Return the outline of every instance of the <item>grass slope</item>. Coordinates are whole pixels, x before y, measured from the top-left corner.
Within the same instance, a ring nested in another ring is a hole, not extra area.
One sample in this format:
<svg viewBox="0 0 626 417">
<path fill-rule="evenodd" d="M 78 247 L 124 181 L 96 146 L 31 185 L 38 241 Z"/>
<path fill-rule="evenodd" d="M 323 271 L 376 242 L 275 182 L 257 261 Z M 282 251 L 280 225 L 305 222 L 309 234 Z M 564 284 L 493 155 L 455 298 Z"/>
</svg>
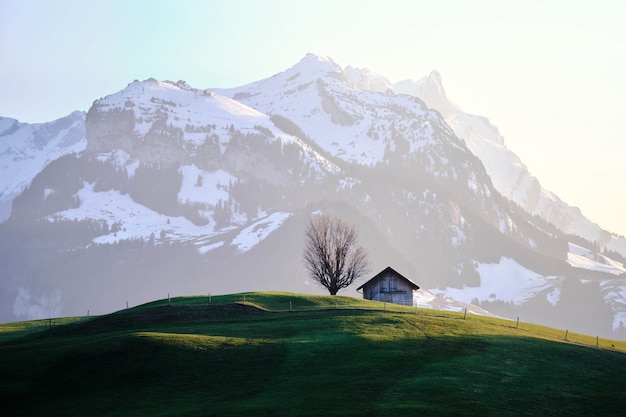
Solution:
<svg viewBox="0 0 626 417">
<path fill-rule="evenodd" d="M 570 334 L 566 343 L 564 331 L 509 321 L 431 310 L 407 308 L 344 297 L 309 296 L 283 293 L 249 293 L 210 298 L 206 297 L 185 297 L 159 301 L 104 316 L 79 319 L 67 319 L 50 328 L 51 322 L 45 321 L 37 328 L 30 322 L 0 325 L 0 402 L 4 415 L 17 416 L 333 416 L 488 415 L 623 415 L 626 405 L 626 344 L 602 339 L 597 349 L 595 338 Z"/>
</svg>

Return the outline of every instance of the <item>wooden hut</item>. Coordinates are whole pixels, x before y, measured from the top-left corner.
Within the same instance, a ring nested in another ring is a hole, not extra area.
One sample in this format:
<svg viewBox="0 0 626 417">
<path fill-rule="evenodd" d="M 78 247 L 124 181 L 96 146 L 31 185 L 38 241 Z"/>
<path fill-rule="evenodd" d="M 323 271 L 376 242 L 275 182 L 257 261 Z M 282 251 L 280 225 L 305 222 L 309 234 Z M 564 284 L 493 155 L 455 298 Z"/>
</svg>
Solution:
<svg viewBox="0 0 626 417">
<path fill-rule="evenodd" d="M 410 306 L 413 305 L 413 293 L 420 288 L 419 286 L 390 267 L 387 267 L 372 278 L 359 287 L 357 291 L 363 290 L 363 298 L 365 299 Z"/>
</svg>

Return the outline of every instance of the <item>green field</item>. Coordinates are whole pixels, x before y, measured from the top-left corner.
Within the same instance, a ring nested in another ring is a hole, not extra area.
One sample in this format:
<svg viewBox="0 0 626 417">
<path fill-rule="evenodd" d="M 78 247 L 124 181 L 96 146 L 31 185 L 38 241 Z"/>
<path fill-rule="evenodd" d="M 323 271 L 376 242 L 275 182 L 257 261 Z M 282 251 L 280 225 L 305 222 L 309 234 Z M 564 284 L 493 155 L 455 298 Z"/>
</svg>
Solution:
<svg viewBox="0 0 626 417">
<path fill-rule="evenodd" d="M 389 305 L 346 297 L 312 296 L 283 293 L 248 293 L 222 296 L 206 297 L 185 297 L 158 301 L 100 317 L 47 320 L 0 325 L 0 402 L 3 416 L 360 416 L 465 415 L 488 416 L 525 415 L 622 415 L 626 414 L 626 343 L 569 333 L 565 341 L 565 331 L 528 324 L 471 315 Z"/>
</svg>

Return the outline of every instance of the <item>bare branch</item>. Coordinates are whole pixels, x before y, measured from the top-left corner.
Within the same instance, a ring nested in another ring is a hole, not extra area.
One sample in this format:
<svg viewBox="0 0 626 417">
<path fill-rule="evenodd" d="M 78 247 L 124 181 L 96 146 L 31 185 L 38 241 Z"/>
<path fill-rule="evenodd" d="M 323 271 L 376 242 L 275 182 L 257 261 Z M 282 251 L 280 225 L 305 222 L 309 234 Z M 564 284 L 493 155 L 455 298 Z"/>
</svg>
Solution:
<svg viewBox="0 0 626 417">
<path fill-rule="evenodd" d="M 335 295 L 339 290 L 348 286 L 361 276 L 368 272 L 368 259 L 365 250 L 357 245 L 358 235 L 356 228 L 337 217 L 327 214 L 323 214 L 312 218 L 305 232 L 305 250 L 303 256 L 304 263 L 311 277 L 328 289 L 331 295 Z"/>
</svg>

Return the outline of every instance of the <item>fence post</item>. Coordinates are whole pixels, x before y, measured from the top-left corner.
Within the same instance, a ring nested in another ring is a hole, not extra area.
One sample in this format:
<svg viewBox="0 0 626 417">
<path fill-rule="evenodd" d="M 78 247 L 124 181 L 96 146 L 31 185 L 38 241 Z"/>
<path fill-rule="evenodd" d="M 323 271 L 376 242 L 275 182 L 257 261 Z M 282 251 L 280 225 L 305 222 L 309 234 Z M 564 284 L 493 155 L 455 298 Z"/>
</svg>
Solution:
<svg viewBox="0 0 626 417">
<path fill-rule="evenodd" d="M 568 330 L 566 330 L 565 337 L 566 342 L 568 339 Z"/>
<path fill-rule="evenodd" d="M 208 297 L 208 303 L 209 305 L 212 304 L 211 295 L 209 292 Z"/>
<path fill-rule="evenodd" d="M 290 307 L 290 311 L 293 311 L 292 303 L 291 299 L 289 303 Z"/>
<path fill-rule="evenodd" d="M 465 308 L 464 316 L 464 320 L 466 320 L 467 312 L 467 308 Z"/>
<path fill-rule="evenodd" d="M 246 296 L 244 293 L 243 298 L 243 303 L 245 306 L 246 302 Z"/>
<path fill-rule="evenodd" d="M 516 325 L 516 329 L 519 329 L 519 317 L 518 315 Z"/>
<path fill-rule="evenodd" d="M 128 301 L 126 301 L 126 309 L 128 309 L 129 308 L 128 303 Z"/>
<path fill-rule="evenodd" d="M 599 338 L 600 337 L 596 336 L 596 348 L 600 347 L 599 346 Z"/>
</svg>

